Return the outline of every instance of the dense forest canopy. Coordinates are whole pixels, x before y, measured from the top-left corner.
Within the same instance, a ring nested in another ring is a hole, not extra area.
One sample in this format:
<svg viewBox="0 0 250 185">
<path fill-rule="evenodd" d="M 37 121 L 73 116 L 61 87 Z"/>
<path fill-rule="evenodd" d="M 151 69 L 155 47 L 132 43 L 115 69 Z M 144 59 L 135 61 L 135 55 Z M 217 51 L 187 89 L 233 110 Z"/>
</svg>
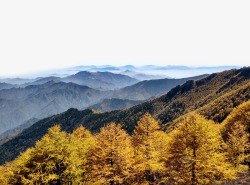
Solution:
<svg viewBox="0 0 250 185">
<path fill-rule="evenodd" d="M 55 125 L 48 130 L 48 133 L 43 136 L 41 140 L 37 141 L 35 147 L 29 148 L 15 159 L 15 160 L 0 167 L 1 172 L 0 179 L 0 184 L 108 184 L 112 185 L 117 184 L 181 184 L 185 185 L 206 184 L 226 182 L 232 182 L 240 177 L 247 182 L 250 180 L 247 176 L 243 175 L 247 173 L 249 162 L 250 147 L 249 140 L 249 112 L 250 100 L 235 108 L 223 123 L 219 125 L 210 120 L 203 118 L 205 117 L 193 112 L 184 117 L 178 124 L 177 128 L 168 134 L 160 129 L 159 123 L 147 112 L 137 123 L 137 124 L 131 136 L 122 127 L 122 125 L 112 122 L 101 128 L 99 132 L 93 135 L 88 130 L 81 126 L 76 129 L 71 133 L 67 133 L 61 130 L 60 125 Z"/>
</svg>

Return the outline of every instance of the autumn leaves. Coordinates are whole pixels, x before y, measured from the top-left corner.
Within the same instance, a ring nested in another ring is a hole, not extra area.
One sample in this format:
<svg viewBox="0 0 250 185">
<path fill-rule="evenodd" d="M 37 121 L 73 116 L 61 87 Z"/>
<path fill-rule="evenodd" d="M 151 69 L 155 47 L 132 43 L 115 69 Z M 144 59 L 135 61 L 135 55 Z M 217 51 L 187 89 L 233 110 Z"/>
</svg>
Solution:
<svg viewBox="0 0 250 185">
<path fill-rule="evenodd" d="M 57 125 L 49 129 L 48 133 L 41 140 L 37 142 L 34 148 L 29 149 L 12 162 L 1 168 L 0 182 L 3 184 L 108 184 L 112 185 L 117 184 L 181 184 L 185 185 L 208 184 L 235 178 L 238 172 L 242 172 L 248 168 L 242 164 L 249 158 L 247 154 L 249 143 L 245 123 L 242 126 L 240 116 L 235 115 L 240 111 L 235 111 L 222 126 L 215 125 L 214 123 L 195 113 L 187 115 L 178 126 L 178 128 L 168 134 L 160 130 L 158 122 L 152 118 L 150 114 L 146 113 L 138 122 L 132 135 L 128 135 L 126 131 L 122 129 L 122 125 L 114 123 L 110 123 L 101 129 L 99 133 L 93 135 L 83 127 L 80 127 L 70 134 L 60 131 L 60 127 Z M 238 119 L 229 127 L 233 118 Z M 223 133 L 226 139 L 222 140 L 222 133 Z M 249 103 L 245 105 L 249 107 Z"/>
<path fill-rule="evenodd" d="M 169 184 L 204 184 L 208 184 L 224 179 L 229 179 L 234 177 L 235 171 L 227 161 L 225 156 L 226 152 L 223 151 L 223 141 L 220 135 L 213 127 L 213 123 L 205 119 L 201 115 L 192 114 L 184 119 L 184 120 L 177 129 L 170 134 L 168 143 L 165 154 L 164 161 L 166 169 L 171 169 L 166 176 L 168 182 L 172 182 Z"/>
<path fill-rule="evenodd" d="M 91 162 L 91 172 L 93 176 L 93 184 L 116 184 L 126 182 L 130 177 L 131 169 L 132 165 L 131 160 L 133 155 L 133 151 L 131 143 L 130 136 L 126 132 L 126 131 L 121 128 L 121 125 L 116 125 L 115 123 L 111 123 L 101 129 L 100 133 L 95 136 L 95 145 L 93 148 L 93 156 L 90 158 Z"/>
</svg>

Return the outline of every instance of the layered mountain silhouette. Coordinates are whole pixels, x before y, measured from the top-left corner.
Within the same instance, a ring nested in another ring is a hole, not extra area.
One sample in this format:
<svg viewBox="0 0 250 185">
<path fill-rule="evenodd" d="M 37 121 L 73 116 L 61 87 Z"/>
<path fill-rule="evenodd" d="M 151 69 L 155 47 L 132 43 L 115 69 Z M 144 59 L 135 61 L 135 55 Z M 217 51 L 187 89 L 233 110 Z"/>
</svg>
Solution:
<svg viewBox="0 0 250 185">
<path fill-rule="evenodd" d="M 122 88 L 116 91 L 115 92 L 114 97 L 126 99 L 135 100 L 144 100 L 149 98 L 153 98 L 161 95 L 167 92 L 176 86 L 184 83 L 189 80 L 193 79 L 194 80 L 200 79 L 209 75 L 205 74 L 203 75 L 193 77 L 177 79 L 171 79 L 167 78 L 163 79 L 149 80 L 142 81 L 130 86 Z"/>
<path fill-rule="evenodd" d="M 90 65 L 92 66 L 78 66 L 68 69 L 70 71 L 77 71 L 75 72 L 84 71 L 106 71 L 124 74 L 137 79 L 140 80 L 149 80 L 159 78 L 157 79 L 168 78 L 183 78 L 191 76 L 195 76 L 200 75 L 205 73 L 209 73 L 209 74 L 222 71 L 227 70 L 234 68 L 241 68 L 238 66 L 208 66 L 196 67 L 176 65 L 159 66 L 153 65 L 135 66 L 131 65 L 119 66 L 106 65 L 98 66 Z"/>
<path fill-rule="evenodd" d="M 25 84 L 20 85 L 20 87 L 24 87 L 32 85 L 41 85 L 50 81 L 62 81 L 60 77 L 52 76 L 48 76 L 50 77 L 42 77 L 35 79 L 34 80 L 34 81 L 27 83 L 23 83 Z"/>
<path fill-rule="evenodd" d="M 46 130 L 55 124 L 60 124 L 62 129 L 68 132 L 71 132 L 78 127 L 82 125 L 93 132 L 97 132 L 101 127 L 110 122 L 121 123 L 126 130 L 131 133 L 139 119 L 147 112 L 153 115 L 160 123 L 163 129 L 169 131 L 178 124 L 178 120 L 181 116 L 185 116 L 188 112 L 196 111 L 208 118 L 220 123 L 229 115 L 233 108 L 240 104 L 249 100 L 250 84 L 250 68 L 248 67 L 237 70 L 231 70 L 212 74 L 199 80 L 189 80 L 182 85 L 178 85 L 167 93 L 159 97 L 134 106 L 128 109 L 122 110 L 118 110 L 102 113 L 92 109 L 88 109 L 81 111 L 72 108 L 63 113 L 59 114 L 40 120 L 22 132 L 12 139 L 0 146 L 0 161 L 2 165 L 6 161 L 13 160 L 19 153 L 30 147 L 34 146 L 35 142 L 40 139 L 48 131 Z M 218 110 L 223 109 L 227 110 L 218 114 Z"/>
<path fill-rule="evenodd" d="M 103 89 L 105 85 L 107 89 L 117 87 L 119 86 L 118 82 L 121 80 L 120 87 L 122 83 L 128 84 L 132 83 L 131 78 L 111 73 L 103 73 L 99 72 L 95 73 L 86 72 L 82 72 L 75 75 L 64 78 L 52 77 L 40 78 L 34 82 L 23 84 L 24 87 L 5 89 L 0 90 L 0 104 L 1 102 L 0 111 L 0 134 L 8 130 L 16 127 L 28 120 L 32 118 L 41 119 L 51 115 L 63 112 L 70 108 L 82 109 L 100 103 L 99 107 L 101 111 L 105 112 L 117 109 L 121 109 L 128 108 L 143 101 L 163 94 L 167 92 L 172 88 L 179 84 L 181 84 L 190 79 L 198 79 L 204 77 L 204 75 L 181 79 L 168 79 L 152 80 L 139 82 L 131 86 L 117 90 L 105 90 L 107 91 L 97 90 L 102 87 L 97 85 L 97 83 L 102 84 Z M 87 86 L 76 84 L 77 83 L 84 83 L 89 81 L 89 85 L 95 86 L 99 88 L 97 89 L 91 88 Z M 66 83 L 61 80 L 68 81 L 66 80 L 77 82 L 75 83 L 70 82 Z M 105 99 L 113 99 L 108 101 L 101 102 Z M 108 83 L 103 83 L 104 79 Z M 102 81 L 99 79 L 103 78 Z"/>
<path fill-rule="evenodd" d="M 33 79 L 23 79 L 19 78 L 9 79 L 0 79 L 0 82 L 4 82 L 0 84 L 0 89 L 6 89 L 10 87 L 11 84 L 13 88 L 14 87 L 24 87 L 34 85 L 40 85 L 48 82 L 53 80 L 58 81 L 69 83 L 70 82 L 80 85 L 87 86 L 91 88 L 102 90 L 111 90 L 120 88 L 134 84 L 138 82 L 138 80 L 134 78 L 130 77 L 126 75 L 113 73 L 109 72 L 98 72 L 82 71 L 75 74 L 64 77 L 63 78 L 54 76 L 42 77 L 37 78 Z"/>
<path fill-rule="evenodd" d="M 36 85 L 28 86 L 24 88 L 14 88 L 0 91 L 0 100 L 1 104 L 0 109 L 0 124 L 1 122 L 0 132 L 3 132 L 9 129 L 17 126 L 25 121 L 30 119 L 34 117 L 39 119 L 51 115 L 60 113 L 72 107 L 81 109 L 82 108 L 99 102 L 106 97 L 108 92 L 104 92 L 90 88 L 86 86 L 81 86 L 76 84 L 53 81 L 51 81 L 41 85 Z"/>
<path fill-rule="evenodd" d="M 0 77 L 0 82 L 3 83 L 15 84 L 20 85 L 20 84 L 29 83 L 35 81 L 35 79 L 31 79 L 21 78 L 3 78 L 1 79 Z"/>
<path fill-rule="evenodd" d="M 138 72 L 131 70 L 126 70 L 120 73 L 126 75 L 127 75 L 136 79 L 141 80 L 139 81 L 148 80 L 159 79 L 170 78 L 169 76 L 165 75 L 159 75 L 161 74 L 157 75 L 150 74 L 139 72 Z"/>
<path fill-rule="evenodd" d="M 28 83 L 26 83 L 20 86 L 23 87 L 33 85 L 40 85 L 48 82 L 54 80 L 68 83 L 71 82 L 79 85 L 88 86 L 88 87 L 100 90 L 111 90 L 120 88 L 137 83 L 138 81 L 137 79 L 129 77 L 130 76 L 125 75 L 108 72 L 98 72 L 82 71 L 73 75 L 67 76 L 63 78 L 52 76 L 40 78 Z"/>
<path fill-rule="evenodd" d="M 125 75 L 112 73 L 110 72 L 95 72 L 83 71 L 73 75 L 69 76 L 62 79 L 62 81 L 67 82 L 72 82 L 81 85 L 85 85 L 92 88 L 103 90 L 111 90 L 124 87 L 130 85 L 134 84 L 139 81 L 135 79 Z"/>
<path fill-rule="evenodd" d="M 6 83 L 0 83 L 0 90 L 5 89 L 9 89 L 15 87 L 15 85 Z"/>
</svg>

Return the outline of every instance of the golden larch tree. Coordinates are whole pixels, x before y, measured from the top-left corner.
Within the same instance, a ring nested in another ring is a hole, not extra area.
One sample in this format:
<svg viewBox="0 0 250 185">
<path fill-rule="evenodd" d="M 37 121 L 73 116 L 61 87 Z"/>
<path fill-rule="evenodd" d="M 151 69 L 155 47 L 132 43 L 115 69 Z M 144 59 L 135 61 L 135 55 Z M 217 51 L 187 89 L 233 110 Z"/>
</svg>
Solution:
<svg viewBox="0 0 250 185">
<path fill-rule="evenodd" d="M 247 160 L 250 156 L 249 154 L 250 146 L 249 139 L 248 139 L 250 135 L 246 131 L 246 126 L 241 124 L 239 121 L 237 122 L 235 122 L 231 129 L 231 133 L 228 133 L 228 138 L 226 144 L 226 149 L 228 153 L 228 158 L 229 160 L 237 170 L 239 172 L 243 172 L 247 170 L 247 166 L 243 165 L 243 163 L 247 161 Z"/>
<path fill-rule="evenodd" d="M 124 183 L 129 180 L 131 165 L 132 154 L 131 141 L 130 136 L 126 132 L 126 131 L 122 129 L 120 124 L 116 125 L 117 124 L 113 122 L 101 128 L 101 131 L 95 137 L 95 145 L 93 149 L 92 164 L 92 170 L 93 176 L 95 180 L 94 184 L 109 184 L 111 185 Z"/>
<path fill-rule="evenodd" d="M 233 109 L 233 110 L 230 114 L 223 122 L 221 128 L 221 133 L 224 140 L 227 144 L 227 150 L 229 154 L 229 159 L 232 164 L 241 172 L 246 166 L 239 165 L 243 163 L 243 162 L 249 166 L 250 166 L 250 158 L 249 156 L 250 152 L 249 147 L 250 143 L 249 139 L 250 125 L 250 100 L 246 102 Z M 243 167 L 244 168 L 239 168 L 239 167 Z"/>
<path fill-rule="evenodd" d="M 94 145 L 94 138 L 90 131 L 86 129 L 82 126 L 80 126 L 80 127 L 73 131 L 73 133 L 69 135 L 68 150 L 69 154 L 70 154 L 68 158 L 66 158 L 68 165 L 67 170 L 66 168 L 65 175 L 66 173 L 68 177 L 71 177 L 73 183 L 78 184 L 88 184 L 91 180 L 91 171 L 90 167 L 89 160 L 92 155 L 92 149 Z"/>
<path fill-rule="evenodd" d="M 68 145 L 68 141 L 66 132 L 60 132 L 60 126 L 56 125 L 48 130 L 48 134 L 45 135 L 41 140 L 37 142 L 34 148 L 29 149 L 20 156 L 15 160 L 13 162 L 12 166 L 13 176 L 10 183 L 17 184 L 59 184 L 66 183 L 70 182 L 71 177 L 67 177 L 66 170 L 68 166 L 68 160 L 65 159 L 69 157 L 69 151 L 67 147 Z"/>
<path fill-rule="evenodd" d="M 226 161 L 226 157 L 221 146 L 223 145 L 223 141 L 220 135 L 212 125 L 213 123 L 207 120 L 203 117 L 197 114 L 191 114 L 184 119 L 177 129 L 170 134 L 170 138 L 168 143 L 168 147 L 166 151 L 166 154 L 163 159 L 165 163 L 167 178 L 165 179 L 166 183 L 173 184 L 193 185 L 204 184 L 209 184 L 213 182 L 227 179 L 234 178 L 235 172 L 231 165 Z"/>
<path fill-rule="evenodd" d="M 160 173 L 163 168 L 163 164 L 160 160 L 161 152 L 164 147 L 164 143 L 166 134 L 162 131 L 158 130 L 160 129 L 158 122 L 147 112 L 137 123 L 137 125 L 134 130 L 134 135 L 133 133 L 132 139 L 134 150 L 134 165 L 133 165 L 135 176 L 135 183 L 141 184 L 145 184 L 156 183 L 156 180 L 159 180 L 160 176 Z"/>
<path fill-rule="evenodd" d="M 249 134 L 250 130 L 250 100 L 246 102 L 241 104 L 237 107 L 233 109 L 233 110 L 227 118 L 223 121 L 221 130 L 222 136 L 225 141 L 228 139 L 229 133 L 233 132 L 232 131 L 233 125 L 237 122 L 241 124 L 241 125 L 245 125 L 246 129 L 246 130 Z"/>
<path fill-rule="evenodd" d="M 9 183 L 9 179 L 12 175 L 10 169 L 10 163 L 5 164 L 7 165 L 1 166 L 0 167 L 0 184 L 3 185 L 8 185 Z"/>
</svg>

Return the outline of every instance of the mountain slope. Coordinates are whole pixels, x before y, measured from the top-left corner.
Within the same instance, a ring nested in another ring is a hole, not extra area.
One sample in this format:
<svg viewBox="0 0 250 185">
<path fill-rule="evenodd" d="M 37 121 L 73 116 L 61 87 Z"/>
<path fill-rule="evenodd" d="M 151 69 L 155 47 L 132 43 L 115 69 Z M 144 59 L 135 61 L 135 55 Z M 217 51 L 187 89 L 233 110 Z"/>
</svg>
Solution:
<svg viewBox="0 0 250 185">
<path fill-rule="evenodd" d="M 25 83 L 19 86 L 24 87 L 32 85 L 40 85 L 46 83 L 50 81 L 62 81 L 60 77 L 52 76 L 48 76 L 50 77 L 42 77 L 38 78 L 32 82 L 28 83 Z"/>
<path fill-rule="evenodd" d="M 14 88 L 15 87 L 25 87 L 35 85 L 40 85 L 48 82 L 54 80 L 68 83 L 71 82 L 76 84 L 90 87 L 95 89 L 104 90 L 110 90 L 117 89 L 134 84 L 138 82 L 138 80 L 129 76 L 122 74 L 113 73 L 109 72 L 98 72 L 80 71 L 78 73 L 61 78 L 55 76 L 41 77 L 34 79 L 22 79 L 18 78 L 8 79 L 0 79 L 0 82 L 10 83 L 8 84 L 0 83 L 0 90 L 5 88 L 1 88 L 1 86 L 7 87 L 9 88 L 11 84 Z M 17 85 L 12 85 L 13 84 L 15 84 L 15 81 Z"/>
<path fill-rule="evenodd" d="M 189 80 L 193 79 L 194 80 L 200 79 L 204 77 L 209 76 L 205 74 L 206 75 L 202 75 L 193 77 L 177 79 L 167 79 L 169 78 L 164 79 L 150 80 L 146 80 L 124 88 L 118 90 L 114 92 L 114 97 L 126 99 L 135 100 L 143 100 L 148 99 L 152 97 L 156 97 L 161 95 L 167 92 L 176 86 L 184 83 Z"/>
<path fill-rule="evenodd" d="M 41 120 L 33 125 L 11 140 L 0 146 L 0 163 L 14 159 L 18 154 L 27 148 L 33 146 L 36 140 L 40 139 L 47 131 L 47 129 L 56 123 L 61 125 L 62 129 L 71 132 L 80 125 L 82 125 L 93 132 L 97 132 L 104 125 L 112 121 L 119 123 L 121 123 L 126 130 L 131 133 L 135 126 L 137 121 L 147 112 L 151 113 L 154 118 L 158 119 L 165 129 L 171 128 L 175 119 L 192 111 L 201 109 L 207 105 L 212 105 L 209 107 L 218 109 L 218 107 L 212 106 L 213 102 L 220 101 L 221 97 L 225 101 L 222 105 L 232 104 L 227 97 L 235 97 L 233 92 L 238 92 L 241 103 L 249 99 L 250 73 L 250 68 L 242 68 L 244 69 L 227 71 L 220 73 L 216 73 L 197 81 L 190 80 L 185 83 L 174 88 L 166 94 L 158 98 L 148 101 L 125 110 L 120 110 L 104 113 L 100 113 L 89 109 L 82 111 L 75 109 L 70 109 L 64 113 Z M 200 112 L 204 115 L 209 115 L 209 112 L 214 112 L 215 115 L 217 111 L 206 109 Z M 232 108 L 238 105 L 237 103 L 232 105 Z M 224 116 L 228 115 L 230 111 L 228 111 Z M 214 115 L 210 115 L 212 119 Z M 246 92 L 242 94 L 243 90 Z"/>
<path fill-rule="evenodd" d="M 6 83 L 0 83 L 0 90 L 5 89 L 9 89 L 15 87 L 15 85 Z"/>
<path fill-rule="evenodd" d="M 30 86 L 23 88 L 12 89 L 0 91 L 0 103 L 1 101 L 0 110 L 0 122 L 1 124 L 0 133 L 17 126 L 23 122 L 30 119 L 34 117 L 40 119 L 51 115 L 60 113 L 72 107 L 81 109 L 99 102 L 105 97 L 106 97 L 108 92 L 103 92 L 84 86 L 76 85 L 78 84 L 60 82 L 50 81 L 49 83 L 34 86 Z"/>
<path fill-rule="evenodd" d="M 92 88 L 105 90 L 109 90 L 121 88 L 130 85 L 134 84 L 139 81 L 135 79 L 125 75 L 117 74 L 109 72 L 95 72 L 83 71 L 73 75 L 69 76 L 62 79 L 62 81 L 67 82 L 72 82 L 80 85 L 84 85 L 88 86 Z"/>
<path fill-rule="evenodd" d="M 0 145 L 7 141 L 8 140 L 15 135 L 20 132 L 24 129 L 29 127 L 33 124 L 39 121 L 37 120 L 39 119 L 33 118 L 31 119 L 27 121 L 26 121 L 18 126 L 12 129 L 10 129 L 1 134 L 0 135 Z"/>
<path fill-rule="evenodd" d="M 3 82 L 11 84 L 18 84 L 21 85 L 19 84 L 29 83 L 34 81 L 34 79 L 30 79 L 18 78 L 2 78 L 4 79 L 0 79 L 0 82 Z"/>
<path fill-rule="evenodd" d="M 171 78 L 165 75 L 156 75 L 148 74 L 140 72 L 138 72 L 130 70 L 127 70 L 120 73 L 123 74 L 139 80 L 141 81 L 148 80 L 158 79 Z"/>
<path fill-rule="evenodd" d="M 119 99 L 113 98 L 111 99 L 105 99 L 101 102 L 97 104 L 90 106 L 89 109 L 92 109 L 103 112 L 108 112 L 113 110 L 124 109 L 129 108 L 137 104 L 139 104 L 143 102 L 144 101 L 139 100 L 135 100 Z"/>
</svg>

